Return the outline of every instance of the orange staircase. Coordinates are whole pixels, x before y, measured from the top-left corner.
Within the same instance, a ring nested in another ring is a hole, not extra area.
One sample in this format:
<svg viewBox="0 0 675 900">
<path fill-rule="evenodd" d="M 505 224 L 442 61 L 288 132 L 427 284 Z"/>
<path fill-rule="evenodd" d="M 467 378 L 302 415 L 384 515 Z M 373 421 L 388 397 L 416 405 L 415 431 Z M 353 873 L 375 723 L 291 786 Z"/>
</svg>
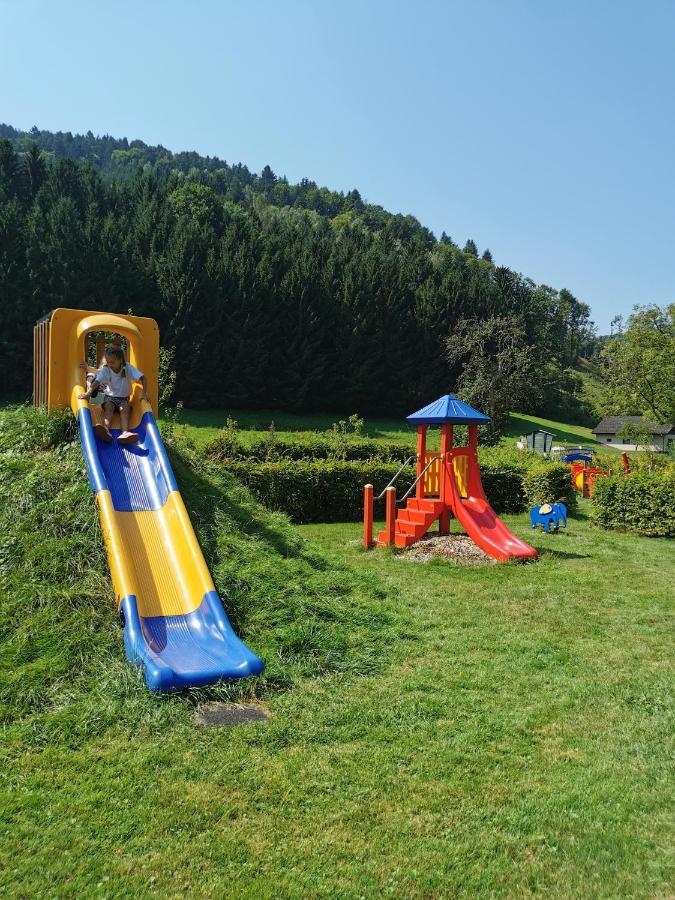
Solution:
<svg viewBox="0 0 675 900">
<path fill-rule="evenodd" d="M 446 508 L 445 502 L 439 499 L 423 498 L 425 499 L 409 498 L 405 507 L 397 512 L 395 522 L 394 541 L 395 547 L 404 548 L 410 546 L 422 538 L 427 532 L 433 523 Z M 387 530 L 379 531 L 377 544 L 382 545 L 387 545 Z"/>
</svg>

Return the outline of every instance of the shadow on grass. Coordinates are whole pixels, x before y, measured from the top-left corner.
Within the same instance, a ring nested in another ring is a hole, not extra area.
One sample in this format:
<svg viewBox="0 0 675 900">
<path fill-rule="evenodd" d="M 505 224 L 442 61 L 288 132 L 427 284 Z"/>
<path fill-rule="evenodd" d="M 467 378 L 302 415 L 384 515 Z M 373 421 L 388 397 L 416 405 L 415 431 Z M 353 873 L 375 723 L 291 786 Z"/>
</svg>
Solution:
<svg viewBox="0 0 675 900">
<path fill-rule="evenodd" d="M 539 555 L 543 557 L 549 557 L 564 559 L 591 559 L 591 554 L 580 554 L 549 547 L 539 549 Z"/>
<path fill-rule="evenodd" d="M 290 542 L 285 534 L 271 527 L 265 520 L 269 515 L 261 510 L 260 514 L 253 508 L 236 501 L 232 495 L 239 487 L 232 477 L 233 491 L 226 493 L 212 484 L 208 479 L 200 476 L 176 448 L 172 448 L 170 452 L 171 459 L 180 483 L 190 487 L 190 500 L 192 509 L 204 523 L 213 528 L 217 510 L 224 511 L 233 521 L 241 533 L 264 540 L 277 553 L 287 558 L 301 556 L 301 542 Z M 215 548 L 210 546 L 211 555 Z M 226 479 L 232 476 L 219 476 Z"/>
</svg>

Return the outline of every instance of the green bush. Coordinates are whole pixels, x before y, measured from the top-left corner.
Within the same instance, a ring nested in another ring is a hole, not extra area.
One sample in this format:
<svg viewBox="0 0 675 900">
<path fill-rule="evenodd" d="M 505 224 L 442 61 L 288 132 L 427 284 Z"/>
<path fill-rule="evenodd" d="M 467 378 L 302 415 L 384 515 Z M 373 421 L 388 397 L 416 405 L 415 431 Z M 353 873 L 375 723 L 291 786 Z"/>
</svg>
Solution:
<svg viewBox="0 0 675 900">
<path fill-rule="evenodd" d="M 374 484 L 376 497 L 399 469 L 399 464 L 377 461 L 286 460 L 270 462 L 228 460 L 223 463 L 225 469 L 246 485 L 255 497 L 269 508 L 287 513 L 293 521 L 300 523 L 342 521 L 359 521 L 363 512 L 363 488 L 366 483 Z M 490 502 L 498 512 L 516 512 L 523 509 L 524 501 L 522 473 L 502 466 L 495 469 L 485 465 L 482 469 L 483 485 Z M 415 470 L 411 465 L 403 471 L 397 485 L 400 497 L 414 480 Z M 375 517 L 384 516 L 384 500 L 375 507 Z"/>
<path fill-rule="evenodd" d="M 518 465 L 498 461 L 494 463 L 485 458 L 480 464 L 481 479 L 485 493 L 490 504 L 497 512 L 515 513 L 523 510 L 525 506 L 525 494 L 523 485 L 524 473 Z"/>
<path fill-rule="evenodd" d="M 675 536 L 675 473 L 668 470 L 649 473 L 642 471 L 621 475 L 598 478 L 593 495 L 593 518 L 601 526 L 634 532 L 646 536 Z"/>
<path fill-rule="evenodd" d="M 529 506 L 539 505 L 545 503 L 564 502 L 570 510 L 576 505 L 576 494 L 573 487 L 571 476 L 571 471 L 568 466 L 562 463 L 541 463 L 529 469 L 524 475 L 523 483 L 526 500 Z"/>
<path fill-rule="evenodd" d="M 366 483 L 374 484 L 377 495 L 382 490 L 399 468 L 398 464 L 384 463 L 378 461 L 360 462 L 301 460 L 286 460 L 272 462 L 228 461 L 224 464 L 225 469 L 246 485 L 254 496 L 270 509 L 286 512 L 293 521 L 300 523 L 360 520 L 363 513 L 363 488 Z M 400 484 L 409 485 L 414 479 L 414 468 L 410 467 L 401 474 Z M 384 513 L 383 500 L 376 506 L 376 515 Z"/>
</svg>

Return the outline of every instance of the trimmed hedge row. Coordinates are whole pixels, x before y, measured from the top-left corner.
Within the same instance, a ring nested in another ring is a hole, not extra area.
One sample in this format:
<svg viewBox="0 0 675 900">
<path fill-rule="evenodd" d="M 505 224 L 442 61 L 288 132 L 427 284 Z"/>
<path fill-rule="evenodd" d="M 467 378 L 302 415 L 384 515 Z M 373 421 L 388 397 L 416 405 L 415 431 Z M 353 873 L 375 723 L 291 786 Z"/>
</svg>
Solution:
<svg viewBox="0 0 675 900">
<path fill-rule="evenodd" d="M 303 523 L 359 520 L 363 514 L 363 488 L 366 483 L 373 483 L 378 494 L 398 470 L 399 465 L 376 462 L 360 462 L 293 460 L 286 459 L 274 462 L 226 461 L 223 467 L 249 488 L 252 494 L 268 508 L 285 512 L 294 522 Z M 414 478 L 414 468 L 402 472 L 401 483 L 410 484 Z M 383 514 L 383 501 L 376 505 L 375 515 Z"/>
<path fill-rule="evenodd" d="M 415 452 L 415 442 L 382 442 L 330 433 L 303 433 L 303 439 L 294 440 L 269 434 L 246 445 L 234 432 L 218 435 L 203 448 L 207 456 L 218 461 L 233 460 L 255 460 L 259 462 L 274 462 L 284 460 L 322 460 L 355 461 L 377 460 L 385 462 L 401 462 Z"/>
<path fill-rule="evenodd" d="M 523 478 L 525 473 L 517 466 L 503 463 L 496 465 L 483 461 L 480 465 L 481 479 L 485 493 L 490 504 L 496 512 L 517 513 L 524 509 L 526 501 Z"/>
<path fill-rule="evenodd" d="M 569 510 L 575 507 L 577 500 L 571 477 L 571 471 L 567 465 L 560 463 L 541 463 L 531 468 L 523 474 L 523 486 L 528 506 L 539 505 L 545 503 L 564 502 Z"/>
<path fill-rule="evenodd" d="M 359 521 L 363 513 L 363 486 L 367 483 L 374 484 L 376 496 L 391 479 L 399 468 L 399 464 L 374 461 L 363 462 L 287 460 L 264 462 L 229 460 L 223 462 L 223 467 L 246 486 L 256 498 L 269 508 L 285 512 L 297 523 L 344 521 Z M 522 471 L 504 466 L 494 469 L 483 464 L 481 471 L 484 488 L 491 504 L 497 512 L 517 512 L 523 509 L 525 502 Z M 398 483 L 400 494 L 414 481 L 415 471 L 411 465 L 402 473 Z M 381 500 L 375 509 L 376 518 L 384 516 L 384 506 Z"/>
<path fill-rule="evenodd" d="M 598 478 L 593 494 L 593 518 L 600 526 L 628 531 L 647 536 L 675 536 L 675 475 L 672 471 L 648 473 L 640 470 L 631 474 Z"/>
</svg>

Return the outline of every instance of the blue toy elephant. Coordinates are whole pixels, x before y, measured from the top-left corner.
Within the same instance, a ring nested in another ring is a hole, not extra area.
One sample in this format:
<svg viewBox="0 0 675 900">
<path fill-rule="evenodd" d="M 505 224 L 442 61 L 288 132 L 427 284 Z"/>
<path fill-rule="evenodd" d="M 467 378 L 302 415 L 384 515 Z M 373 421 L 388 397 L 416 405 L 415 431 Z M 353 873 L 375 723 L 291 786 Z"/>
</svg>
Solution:
<svg viewBox="0 0 675 900">
<path fill-rule="evenodd" d="M 532 528 L 536 529 L 540 524 L 545 532 L 557 531 L 560 526 L 566 527 L 567 519 L 567 509 L 564 503 L 559 503 L 549 504 L 547 503 L 540 506 L 533 507 L 530 512 L 530 517 Z"/>
</svg>

